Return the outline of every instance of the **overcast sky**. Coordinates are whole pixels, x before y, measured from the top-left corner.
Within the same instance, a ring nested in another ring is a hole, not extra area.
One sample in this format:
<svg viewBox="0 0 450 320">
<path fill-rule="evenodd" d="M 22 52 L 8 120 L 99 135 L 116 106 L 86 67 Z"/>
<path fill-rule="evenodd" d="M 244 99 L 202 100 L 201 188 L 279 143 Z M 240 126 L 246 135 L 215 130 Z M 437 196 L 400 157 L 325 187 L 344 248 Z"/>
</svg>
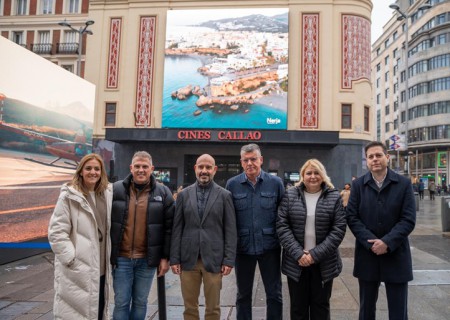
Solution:
<svg viewBox="0 0 450 320">
<path fill-rule="evenodd" d="M 389 4 L 395 3 L 395 0 L 372 0 L 373 5 L 372 16 L 372 29 L 371 40 L 373 44 L 376 41 L 382 33 L 383 26 L 392 16 L 393 10 L 389 8 Z"/>
</svg>

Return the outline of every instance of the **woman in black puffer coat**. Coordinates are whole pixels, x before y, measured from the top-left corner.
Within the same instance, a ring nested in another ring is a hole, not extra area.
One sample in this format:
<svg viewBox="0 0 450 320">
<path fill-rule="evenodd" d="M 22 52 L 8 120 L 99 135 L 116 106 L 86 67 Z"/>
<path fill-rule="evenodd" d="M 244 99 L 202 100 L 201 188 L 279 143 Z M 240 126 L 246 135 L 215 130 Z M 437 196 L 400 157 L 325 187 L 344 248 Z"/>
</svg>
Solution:
<svg viewBox="0 0 450 320">
<path fill-rule="evenodd" d="M 277 228 L 278 237 L 283 248 L 282 271 L 288 278 L 288 283 L 291 305 L 290 320 L 307 319 L 330 319 L 330 301 L 333 279 L 339 275 L 342 269 L 342 264 L 338 248 L 344 237 L 346 229 L 345 213 L 338 190 L 334 188 L 321 162 L 315 159 L 309 159 L 300 170 L 300 181 L 296 186 L 287 190 L 278 209 Z"/>
</svg>

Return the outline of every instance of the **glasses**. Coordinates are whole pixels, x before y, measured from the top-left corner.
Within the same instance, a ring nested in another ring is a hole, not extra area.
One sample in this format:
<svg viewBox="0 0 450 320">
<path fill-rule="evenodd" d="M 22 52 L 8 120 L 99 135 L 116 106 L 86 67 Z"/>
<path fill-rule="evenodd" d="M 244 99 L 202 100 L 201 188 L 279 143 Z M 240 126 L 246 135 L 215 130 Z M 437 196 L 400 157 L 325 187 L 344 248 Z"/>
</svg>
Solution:
<svg viewBox="0 0 450 320">
<path fill-rule="evenodd" d="M 254 158 L 249 158 L 241 159 L 242 162 L 246 163 L 250 162 L 252 163 L 256 162 L 259 158 L 258 158 L 252 157 Z"/>
</svg>

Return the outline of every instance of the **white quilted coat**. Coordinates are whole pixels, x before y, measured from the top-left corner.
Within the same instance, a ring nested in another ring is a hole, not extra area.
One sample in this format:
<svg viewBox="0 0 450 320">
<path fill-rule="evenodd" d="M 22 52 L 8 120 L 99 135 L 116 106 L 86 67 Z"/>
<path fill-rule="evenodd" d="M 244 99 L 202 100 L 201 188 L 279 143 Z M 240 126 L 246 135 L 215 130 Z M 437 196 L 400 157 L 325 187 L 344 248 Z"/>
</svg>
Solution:
<svg viewBox="0 0 450 320">
<path fill-rule="evenodd" d="M 55 319 L 81 319 L 98 320 L 100 265 L 98 229 L 94 214 L 88 202 L 83 195 L 72 187 L 63 184 L 55 209 L 49 223 L 48 237 L 52 249 L 55 254 L 55 295 L 53 312 Z M 112 201 L 112 185 L 110 184 L 105 192 L 105 196 L 107 204 L 107 223 L 106 227 L 107 233 L 104 237 L 106 241 L 106 261 L 105 308 L 103 319 L 109 319 L 109 287 L 111 283 L 111 271 L 109 259 L 111 250 L 110 237 L 109 233 L 111 220 L 110 216 Z"/>
</svg>

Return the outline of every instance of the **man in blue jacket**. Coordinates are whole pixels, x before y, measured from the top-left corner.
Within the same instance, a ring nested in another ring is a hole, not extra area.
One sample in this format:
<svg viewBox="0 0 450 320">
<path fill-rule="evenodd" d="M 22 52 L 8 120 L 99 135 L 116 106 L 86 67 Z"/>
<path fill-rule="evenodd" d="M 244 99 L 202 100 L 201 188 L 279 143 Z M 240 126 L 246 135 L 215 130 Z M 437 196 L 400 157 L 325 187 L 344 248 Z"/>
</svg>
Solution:
<svg viewBox="0 0 450 320">
<path fill-rule="evenodd" d="M 408 320 L 407 309 L 408 282 L 413 279 L 411 255 L 408 236 L 414 230 L 416 217 L 415 202 L 412 185 L 409 179 L 399 175 L 388 168 L 389 155 L 383 143 L 376 141 L 372 141 L 365 148 L 366 161 L 369 172 L 353 181 L 346 213 L 348 226 L 356 237 L 353 275 L 358 278 L 360 302 L 359 320 L 376 320 L 376 305 L 380 283 L 385 283 L 389 315 L 389 319 Z"/>
<path fill-rule="evenodd" d="M 252 292 L 255 270 L 258 263 L 265 289 L 267 302 L 266 320 L 282 319 L 282 300 L 280 258 L 280 246 L 276 232 L 276 225 L 277 209 L 284 193 L 284 187 L 282 181 L 279 177 L 268 174 L 261 169 L 263 159 L 259 146 L 255 144 L 250 144 L 242 147 L 240 152 L 241 162 L 244 172 L 228 180 L 226 187 L 232 193 L 236 216 L 238 241 L 235 271 L 238 291 L 236 300 L 237 320 L 247 320 L 252 319 Z"/>
</svg>

